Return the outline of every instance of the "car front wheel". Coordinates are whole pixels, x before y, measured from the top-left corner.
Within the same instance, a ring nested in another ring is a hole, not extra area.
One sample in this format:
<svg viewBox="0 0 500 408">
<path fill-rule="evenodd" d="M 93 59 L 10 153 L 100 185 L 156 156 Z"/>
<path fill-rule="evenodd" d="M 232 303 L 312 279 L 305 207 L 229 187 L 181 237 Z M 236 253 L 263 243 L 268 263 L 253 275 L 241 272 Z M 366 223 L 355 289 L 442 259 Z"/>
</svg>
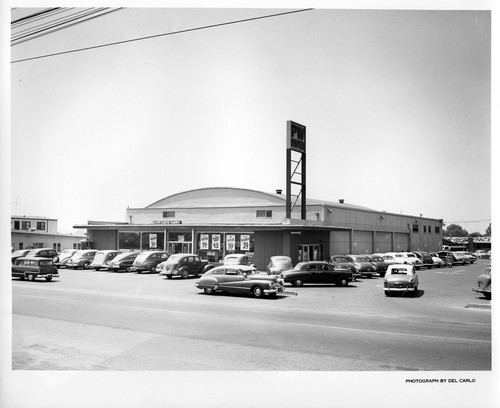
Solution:
<svg viewBox="0 0 500 408">
<path fill-rule="evenodd" d="M 254 288 L 253 286 L 252 293 L 253 295 L 258 298 L 262 297 L 264 293 L 262 288 L 259 286 L 255 286 Z"/>
<path fill-rule="evenodd" d="M 337 281 L 337 285 L 340 286 L 344 287 L 348 286 L 348 282 L 349 283 L 347 279 L 345 278 L 343 278 Z"/>
<path fill-rule="evenodd" d="M 33 274 L 29 274 L 28 273 L 27 278 L 29 281 L 34 281 L 35 279 L 35 275 Z"/>
<path fill-rule="evenodd" d="M 303 281 L 299 279 L 295 280 L 292 282 L 293 286 L 299 287 L 303 285 Z"/>
<path fill-rule="evenodd" d="M 189 272 L 186 268 L 186 270 L 183 270 L 181 274 L 181 276 L 183 279 L 187 279 L 189 276 Z"/>
<path fill-rule="evenodd" d="M 211 295 L 215 293 L 215 290 L 212 288 L 204 288 L 204 292 L 207 294 Z"/>
<path fill-rule="evenodd" d="M 46 281 L 51 281 L 52 280 L 52 276 L 49 276 L 45 277 Z"/>
<path fill-rule="evenodd" d="M 86 261 L 83 265 L 83 269 L 89 269 L 90 264 L 87 262 Z"/>
</svg>

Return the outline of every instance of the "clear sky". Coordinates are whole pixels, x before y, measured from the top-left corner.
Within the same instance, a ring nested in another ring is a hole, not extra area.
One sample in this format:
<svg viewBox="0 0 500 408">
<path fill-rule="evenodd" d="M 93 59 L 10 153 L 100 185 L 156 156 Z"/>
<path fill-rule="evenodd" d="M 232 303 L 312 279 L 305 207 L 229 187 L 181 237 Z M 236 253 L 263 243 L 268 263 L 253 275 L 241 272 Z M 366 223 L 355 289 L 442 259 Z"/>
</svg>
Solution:
<svg viewBox="0 0 500 408">
<path fill-rule="evenodd" d="M 345 202 L 384 211 L 444 219 L 446 223 L 457 223 L 470 232 L 484 233 L 491 221 L 491 24 L 489 11 L 347 10 L 322 8 L 279 16 L 26 61 L 21 59 L 301 9 L 297 7 L 232 9 L 129 8 L 11 47 L 11 214 L 58 218 L 60 232 L 71 232 L 74 224 L 85 224 L 88 220 L 125 221 L 126 207 L 144 207 L 164 197 L 186 190 L 216 186 L 242 187 L 269 192 L 285 188 L 286 120 L 293 120 L 307 126 L 308 197 L 333 201 L 343 198 Z M 18 8 L 12 11 L 12 20 L 37 10 Z"/>
</svg>

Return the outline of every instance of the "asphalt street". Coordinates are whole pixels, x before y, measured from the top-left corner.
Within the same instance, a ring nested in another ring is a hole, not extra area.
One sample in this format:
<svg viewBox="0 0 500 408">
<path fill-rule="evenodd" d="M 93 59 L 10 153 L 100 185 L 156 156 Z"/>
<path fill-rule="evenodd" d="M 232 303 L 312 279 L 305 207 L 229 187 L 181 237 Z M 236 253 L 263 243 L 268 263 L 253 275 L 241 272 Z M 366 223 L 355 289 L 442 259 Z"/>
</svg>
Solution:
<svg viewBox="0 0 500 408">
<path fill-rule="evenodd" d="M 207 295 L 194 287 L 195 279 L 167 279 L 155 274 L 112 273 L 106 271 L 60 270 L 60 277 L 50 282 L 43 280 L 30 282 L 12 279 L 12 370 L 147 370 L 330 371 L 415 371 L 492 370 L 491 316 L 490 301 L 472 291 L 478 276 L 487 265 L 486 259 L 472 265 L 419 271 L 420 291 L 416 297 L 385 297 L 382 288 L 382 278 L 362 279 L 345 288 L 331 285 L 306 286 L 298 288 L 287 286 L 287 290 L 296 292 L 297 296 L 256 299 L 249 296 Z"/>
</svg>

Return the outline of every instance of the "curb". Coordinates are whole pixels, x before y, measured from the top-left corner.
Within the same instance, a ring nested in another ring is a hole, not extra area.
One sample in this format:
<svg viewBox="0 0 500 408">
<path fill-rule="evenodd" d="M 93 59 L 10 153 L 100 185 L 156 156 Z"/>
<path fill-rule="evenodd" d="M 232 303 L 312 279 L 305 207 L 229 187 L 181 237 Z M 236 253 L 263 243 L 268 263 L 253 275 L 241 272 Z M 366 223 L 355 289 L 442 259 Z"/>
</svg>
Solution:
<svg viewBox="0 0 500 408">
<path fill-rule="evenodd" d="M 464 307 L 466 308 L 470 308 L 487 309 L 491 309 L 491 304 L 480 304 L 472 303 L 474 304 L 469 304 Z"/>
</svg>

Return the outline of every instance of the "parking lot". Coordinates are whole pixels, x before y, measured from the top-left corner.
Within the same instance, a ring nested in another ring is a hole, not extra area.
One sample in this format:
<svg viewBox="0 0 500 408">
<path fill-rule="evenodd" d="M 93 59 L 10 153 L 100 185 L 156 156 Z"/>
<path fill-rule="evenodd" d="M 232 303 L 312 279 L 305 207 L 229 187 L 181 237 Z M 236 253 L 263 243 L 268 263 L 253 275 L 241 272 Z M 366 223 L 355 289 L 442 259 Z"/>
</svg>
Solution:
<svg viewBox="0 0 500 408">
<path fill-rule="evenodd" d="M 478 276 L 490 261 L 480 260 L 471 265 L 418 270 L 420 280 L 419 293 L 414 297 L 407 296 L 385 297 L 383 291 L 383 279 L 379 277 L 360 279 L 346 287 L 331 285 L 306 285 L 298 288 L 287 285 L 287 290 L 298 294 L 257 299 L 253 297 L 221 294 L 207 295 L 193 286 L 197 278 L 168 280 L 156 274 L 113 273 L 105 271 L 60 269 L 60 277 L 49 282 L 42 280 L 31 282 L 13 279 L 13 350 L 12 363 L 14 369 L 132 370 L 294 370 L 367 371 L 378 370 L 399 371 L 428 370 L 491 370 L 491 318 L 490 301 L 472 291 Z"/>
</svg>

